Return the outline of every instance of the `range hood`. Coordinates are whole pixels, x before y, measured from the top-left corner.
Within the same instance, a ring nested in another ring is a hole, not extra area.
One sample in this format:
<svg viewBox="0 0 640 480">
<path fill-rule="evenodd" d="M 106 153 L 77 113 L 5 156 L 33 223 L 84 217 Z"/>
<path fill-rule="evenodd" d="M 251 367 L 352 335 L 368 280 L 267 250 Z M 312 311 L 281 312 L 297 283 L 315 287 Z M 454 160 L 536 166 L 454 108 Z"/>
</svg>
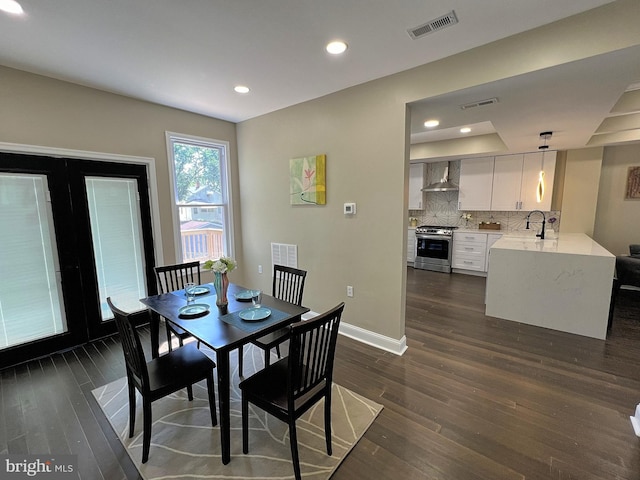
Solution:
<svg viewBox="0 0 640 480">
<path fill-rule="evenodd" d="M 459 189 L 458 185 L 448 181 L 449 164 L 448 162 L 443 175 L 440 181 L 426 186 L 421 190 L 427 192 L 439 192 L 454 191 L 458 191 Z"/>
</svg>

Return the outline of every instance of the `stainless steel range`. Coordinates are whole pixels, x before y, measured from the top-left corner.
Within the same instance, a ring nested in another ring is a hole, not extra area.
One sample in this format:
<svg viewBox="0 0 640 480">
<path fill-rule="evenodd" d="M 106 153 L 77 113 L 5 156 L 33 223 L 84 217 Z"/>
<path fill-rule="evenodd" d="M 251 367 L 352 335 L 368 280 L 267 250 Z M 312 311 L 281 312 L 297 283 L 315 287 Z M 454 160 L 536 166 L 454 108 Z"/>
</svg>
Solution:
<svg viewBox="0 0 640 480">
<path fill-rule="evenodd" d="M 458 227 L 452 226 L 433 226 L 425 225 L 416 227 L 417 252 L 414 264 L 414 268 L 451 273 L 452 255 L 452 244 L 453 230 Z"/>
</svg>

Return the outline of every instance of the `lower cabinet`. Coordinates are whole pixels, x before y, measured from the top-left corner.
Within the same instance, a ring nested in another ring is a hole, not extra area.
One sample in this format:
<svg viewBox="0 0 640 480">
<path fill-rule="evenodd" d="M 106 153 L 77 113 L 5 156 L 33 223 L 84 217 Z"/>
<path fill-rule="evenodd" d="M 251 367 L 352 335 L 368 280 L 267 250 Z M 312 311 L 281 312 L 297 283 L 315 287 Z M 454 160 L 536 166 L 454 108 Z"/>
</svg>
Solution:
<svg viewBox="0 0 640 480">
<path fill-rule="evenodd" d="M 453 239 L 452 266 L 455 272 L 482 275 L 486 274 L 488 266 L 488 254 L 490 246 L 502 236 L 502 234 L 489 234 L 482 232 L 454 232 Z"/>
<path fill-rule="evenodd" d="M 417 244 L 415 233 L 415 228 L 411 228 L 408 230 L 407 245 L 407 263 L 413 265 L 415 261 Z"/>
</svg>

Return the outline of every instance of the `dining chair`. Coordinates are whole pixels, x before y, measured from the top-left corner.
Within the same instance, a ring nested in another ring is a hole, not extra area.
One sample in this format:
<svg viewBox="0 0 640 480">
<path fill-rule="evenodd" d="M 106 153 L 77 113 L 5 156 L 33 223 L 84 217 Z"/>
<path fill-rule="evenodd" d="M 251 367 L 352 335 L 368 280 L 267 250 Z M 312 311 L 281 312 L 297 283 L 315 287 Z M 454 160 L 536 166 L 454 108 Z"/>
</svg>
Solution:
<svg viewBox="0 0 640 480">
<path fill-rule="evenodd" d="M 200 261 L 170 265 L 155 267 L 155 272 L 160 293 L 167 293 L 184 288 L 186 283 L 193 282 L 200 286 L 201 280 Z M 165 324 L 169 351 L 172 351 L 172 334 L 176 336 L 180 346 L 184 346 L 184 340 L 190 337 L 187 332 L 165 319 Z"/>
<path fill-rule="evenodd" d="M 193 400 L 193 384 L 206 379 L 212 427 L 217 425 L 213 371 L 217 364 L 192 344 L 188 344 L 157 358 L 147 362 L 138 334 L 131 321 L 131 315 L 115 307 L 109 297 L 106 301 L 114 315 L 124 354 L 127 374 L 129 409 L 129 438 L 133 437 L 135 425 L 136 405 L 136 389 L 141 393 L 143 404 L 143 440 L 142 463 L 146 463 L 149 456 L 152 420 L 151 403 L 186 387 L 189 401 Z"/>
<path fill-rule="evenodd" d="M 272 296 L 281 300 L 301 306 L 307 271 L 291 267 L 279 265 L 274 265 L 274 273 L 272 281 Z M 262 349 L 265 356 L 265 367 L 269 365 L 271 349 L 275 347 L 278 358 L 281 358 L 280 344 L 286 341 L 289 330 L 286 327 L 253 340 L 251 343 Z M 239 375 L 243 377 L 243 346 L 238 348 L 239 364 Z"/>
<path fill-rule="evenodd" d="M 324 423 L 327 454 L 332 456 L 331 431 L 331 397 L 334 359 L 339 325 L 344 308 L 344 302 L 325 313 L 306 321 L 301 321 L 289 326 L 289 355 L 240 382 L 242 409 L 243 453 L 248 453 L 248 445 L 249 403 L 288 424 L 292 459 L 295 477 L 297 480 L 301 479 L 297 441 L 296 420 L 319 401 L 324 398 Z"/>
</svg>

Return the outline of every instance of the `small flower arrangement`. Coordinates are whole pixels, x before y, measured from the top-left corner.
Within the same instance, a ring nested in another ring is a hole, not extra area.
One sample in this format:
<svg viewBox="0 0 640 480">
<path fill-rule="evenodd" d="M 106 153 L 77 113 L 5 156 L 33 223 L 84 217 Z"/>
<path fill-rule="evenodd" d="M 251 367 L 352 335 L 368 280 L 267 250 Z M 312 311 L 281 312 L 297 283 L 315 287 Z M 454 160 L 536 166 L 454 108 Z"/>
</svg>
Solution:
<svg viewBox="0 0 640 480">
<path fill-rule="evenodd" d="M 461 216 L 461 218 L 467 221 L 471 219 L 472 217 L 471 213 L 463 213 Z"/>
<path fill-rule="evenodd" d="M 222 273 L 226 273 L 230 272 L 236 268 L 237 264 L 235 260 L 229 257 L 222 256 L 217 260 L 209 260 L 204 263 L 204 268 L 212 270 L 213 272 Z"/>
</svg>

